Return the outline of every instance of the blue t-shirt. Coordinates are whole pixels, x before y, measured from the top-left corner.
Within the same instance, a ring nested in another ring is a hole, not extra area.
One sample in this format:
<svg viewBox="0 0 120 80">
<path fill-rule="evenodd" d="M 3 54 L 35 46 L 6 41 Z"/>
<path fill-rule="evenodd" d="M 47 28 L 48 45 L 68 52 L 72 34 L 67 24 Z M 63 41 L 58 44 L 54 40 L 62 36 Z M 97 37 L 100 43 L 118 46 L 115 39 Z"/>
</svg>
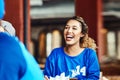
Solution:
<svg viewBox="0 0 120 80">
<path fill-rule="evenodd" d="M 17 37 L 10 36 L 9 34 L 2 32 L 0 32 L 0 80 L 44 80 L 42 71 L 41 71 L 39 66 L 32 55 L 30 54 L 23 44 L 24 43 L 21 43 Z"/>
<path fill-rule="evenodd" d="M 64 76 L 69 76 L 71 78 L 78 78 L 78 80 L 97 80 L 99 79 L 100 69 L 99 64 L 96 53 L 95 51 L 89 48 L 85 48 L 83 52 L 82 52 L 78 55 L 77 56 L 73 56 L 73 57 L 68 55 L 64 52 L 64 48 L 62 47 L 58 48 L 56 48 L 52 51 L 50 55 L 47 59 L 45 66 L 44 73 L 44 75 L 47 75 L 49 77 L 55 77 L 57 75 L 61 75 L 63 73 L 66 75 Z"/>
</svg>

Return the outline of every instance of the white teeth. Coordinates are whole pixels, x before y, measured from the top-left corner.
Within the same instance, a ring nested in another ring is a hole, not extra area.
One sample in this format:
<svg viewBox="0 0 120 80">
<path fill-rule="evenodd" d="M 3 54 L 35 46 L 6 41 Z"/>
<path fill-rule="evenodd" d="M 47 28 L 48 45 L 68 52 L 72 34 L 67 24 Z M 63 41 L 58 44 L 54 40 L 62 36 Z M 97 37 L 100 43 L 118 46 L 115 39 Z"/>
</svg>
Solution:
<svg viewBox="0 0 120 80">
<path fill-rule="evenodd" d="M 72 37 L 74 36 L 68 35 L 65 37 Z"/>
</svg>

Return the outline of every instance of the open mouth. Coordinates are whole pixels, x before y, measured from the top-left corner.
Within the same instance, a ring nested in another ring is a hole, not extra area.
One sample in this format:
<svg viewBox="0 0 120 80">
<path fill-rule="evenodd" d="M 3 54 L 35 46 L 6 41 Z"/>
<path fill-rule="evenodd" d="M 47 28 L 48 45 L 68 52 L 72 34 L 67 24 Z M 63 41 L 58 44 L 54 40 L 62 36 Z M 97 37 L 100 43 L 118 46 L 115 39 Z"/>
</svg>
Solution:
<svg viewBox="0 0 120 80">
<path fill-rule="evenodd" d="M 74 37 L 71 35 L 66 35 L 66 40 L 69 41 L 73 39 Z"/>
</svg>

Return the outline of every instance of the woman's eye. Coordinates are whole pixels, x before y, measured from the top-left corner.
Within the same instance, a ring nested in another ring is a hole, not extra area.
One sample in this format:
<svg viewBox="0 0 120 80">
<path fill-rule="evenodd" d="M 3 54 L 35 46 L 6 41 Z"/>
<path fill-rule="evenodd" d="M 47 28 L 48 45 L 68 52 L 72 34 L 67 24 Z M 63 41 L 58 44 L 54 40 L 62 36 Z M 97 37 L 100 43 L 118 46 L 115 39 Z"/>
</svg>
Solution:
<svg viewBox="0 0 120 80">
<path fill-rule="evenodd" d="M 67 29 L 67 27 L 64 28 Z"/>
<path fill-rule="evenodd" d="M 77 30 L 77 28 L 72 28 L 75 30 Z"/>
<path fill-rule="evenodd" d="M 66 29 L 70 28 L 66 26 L 65 29 Z"/>
</svg>

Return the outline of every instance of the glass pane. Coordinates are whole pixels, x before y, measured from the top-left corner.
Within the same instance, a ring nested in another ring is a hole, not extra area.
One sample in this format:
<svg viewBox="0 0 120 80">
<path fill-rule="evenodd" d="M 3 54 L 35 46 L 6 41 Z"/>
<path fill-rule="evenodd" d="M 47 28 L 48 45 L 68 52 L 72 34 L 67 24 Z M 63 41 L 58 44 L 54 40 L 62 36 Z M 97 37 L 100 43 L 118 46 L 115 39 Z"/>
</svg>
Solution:
<svg viewBox="0 0 120 80">
<path fill-rule="evenodd" d="M 111 57 L 115 57 L 116 55 L 116 46 L 115 42 L 116 44 L 115 39 L 115 32 L 109 31 L 107 35 L 107 40 L 108 44 L 107 42 L 108 46 L 108 56 Z"/>
</svg>

